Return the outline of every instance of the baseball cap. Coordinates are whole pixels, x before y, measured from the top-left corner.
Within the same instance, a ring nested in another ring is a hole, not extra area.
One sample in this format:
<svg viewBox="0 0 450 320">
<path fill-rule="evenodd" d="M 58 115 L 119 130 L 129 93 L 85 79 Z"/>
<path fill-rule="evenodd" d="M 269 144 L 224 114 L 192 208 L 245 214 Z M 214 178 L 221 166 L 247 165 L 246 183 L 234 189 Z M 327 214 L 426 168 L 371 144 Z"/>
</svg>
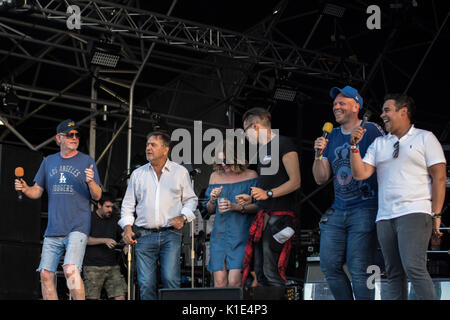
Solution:
<svg viewBox="0 0 450 320">
<path fill-rule="evenodd" d="M 62 133 L 67 133 L 70 131 L 78 128 L 78 126 L 74 121 L 70 119 L 67 119 L 58 124 L 58 125 L 56 129 L 57 134 Z"/>
<path fill-rule="evenodd" d="M 332 99 L 335 99 L 338 94 L 340 93 L 347 97 L 352 98 L 360 105 L 360 109 L 362 108 L 363 104 L 363 99 L 356 89 L 350 86 L 345 86 L 343 89 L 336 87 L 331 88 L 330 93 L 329 93 Z"/>
</svg>

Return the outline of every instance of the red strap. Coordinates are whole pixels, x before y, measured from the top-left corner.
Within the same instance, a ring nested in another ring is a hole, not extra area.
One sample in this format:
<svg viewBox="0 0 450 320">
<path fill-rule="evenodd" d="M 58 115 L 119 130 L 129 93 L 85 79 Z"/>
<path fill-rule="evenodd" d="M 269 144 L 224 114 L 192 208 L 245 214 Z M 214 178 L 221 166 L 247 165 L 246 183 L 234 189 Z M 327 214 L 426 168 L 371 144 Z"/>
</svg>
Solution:
<svg viewBox="0 0 450 320">
<path fill-rule="evenodd" d="M 268 211 L 260 210 L 257 214 L 250 228 L 248 241 L 247 242 L 245 251 L 243 272 L 241 285 L 244 286 L 245 281 L 250 271 L 253 261 L 254 247 L 254 243 L 261 240 L 264 223 L 264 214 L 273 215 L 288 215 L 292 217 L 294 225 L 295 226 L 297 220 L 293 211 Z M 292 237 L 285 242 L 281 253 L 278 262 L 278 269 L 281 277 L 286 281 L 285 274 L 288 262 L 289 256 L 290 251 L 292 246 Z"/>
</svg>

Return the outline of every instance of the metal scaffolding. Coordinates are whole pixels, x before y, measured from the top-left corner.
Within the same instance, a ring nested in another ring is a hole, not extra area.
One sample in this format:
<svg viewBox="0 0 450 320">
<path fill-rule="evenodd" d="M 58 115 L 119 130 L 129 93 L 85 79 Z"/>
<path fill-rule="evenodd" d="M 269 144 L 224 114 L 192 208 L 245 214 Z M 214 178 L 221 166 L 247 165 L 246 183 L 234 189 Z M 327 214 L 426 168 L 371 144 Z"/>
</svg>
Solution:
<svg viewBox="0 0 450 320">
<path fill-rule="evenodd" d="M 448 26 L 448 10 L 443 14 L 435 0 L 426 5 L 433 11 L 433 18 L 425 22 L 415 17 L 420 13 L 406 1 L 398 1 L 404 5 L 403 11 L 383 10 L 386 21 L 394 21 L 392 25 L 384 24 L 385 38 L 368 49 L 371 43 L 359 44 L 371 34 L 366 28 L 347 31 L 344 25 L 353 21 L 328 16 L 318 7 L 309 7 L 301 11 L 289 11 L 293 1 L 280 0 L 267 17 L 249 29 L 239 32 L 178 18 L 172 15 L 170 8 L 165 15 L 138 7 L 139 1 L 33 0 L 23 8 L 18 8 L 0 16 L 0 65 L 4 66 L 0 76 L 26 105 L 21 114 L 1 111 L 0 119 L 8 124 L 0 137 L 0 142 L 6 142 L 10 132 L 24 145 L 35 150 L 44 150 L 52 140 L 50 133 L 41 139 L 28 133 L 26 127 L 35 125 L 35 121 L 55 123 L 63 119 L 64 112 L 75 112 L 81 123 L 90 128 L 90 150 L 98 163 L 107 158 L 107 171 L 112 164 L 111 149 L 126 133 L 128 138 L 126 169 L 130 174 L 132 158 L 132 137 L 141 139 L 146 136 L 136 129 L 140 126 L 152 128 L 157 122 L 152 115 L 158 114 L 171 128 L 180 127 L 191 129 L 194 120 L 203 119 L 203 126 L 223 129 L 236 127 L 240 115 L 248 108 L 249 97 L 252 93 L 268 99 L 281 78 L 296 83 L 296 90 L 313 97 L 313 102 L 302 102 L 298 109 L 304 119 L 313 122 L 313 118 L 324 114 L 320 106 L 329 106 L 328 89 L 332 84 L 352 84 L 360 89 L 369 108 L 378 113 L 382 95 L 393 90 L 407 91 L 419 78 L 419 74 L 439 39 L 446 36 L 444 29 Z M 100 39 L 120 44 L 122 56 L 119 69 L 92 68 L 89 63 L 89 44 Z M 449 119 L 435 111 L 427 110 L 426 125 L 439 131 L 443 140 L 448 138 Z M 322 187 L 303 191 L 298 205 L 307 205 L 319 215 L 322 211 L 314 201 L 314 196 L 324 195 Z M 69 30 L 66 26 L 68 5 L 77 5 L 81 12 L 81 30 Z M 304 125 L 299 123 L 302 150 L 310 152 L 315 134 L 306 135 Z M 362 1 L 351 1 L 345 14 L 364 15 L 367 4 Z M 412 27 L 424 35 L 413 41 L 400 41 Z M 408 67 L 401 60 L 411 56 L 412 49 L 418 58 Z M 290 26 L 302 23 L 301 34 L 295 34 Z M 50 71 L 57 78 L 52 82 L 44 80 Z M 114 121 L 114 125 L 97 119 L 104 116 Z M 370 59 L 367 51 L 373 51 Z"/>
</svg>

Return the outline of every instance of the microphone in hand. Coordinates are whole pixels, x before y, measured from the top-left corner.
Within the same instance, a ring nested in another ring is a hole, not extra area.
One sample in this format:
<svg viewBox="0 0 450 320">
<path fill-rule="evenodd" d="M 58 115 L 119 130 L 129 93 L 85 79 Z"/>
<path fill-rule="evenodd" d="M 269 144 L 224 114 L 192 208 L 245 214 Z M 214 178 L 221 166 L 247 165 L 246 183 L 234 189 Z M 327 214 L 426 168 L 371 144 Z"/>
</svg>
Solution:
<svg viewBox="0 0 450 320">
<path fill-rule="evenodd" d="M 15 168 L 15 173 L 16 179 L 20 180 L 19 181 L 23 178 L 24 174 L 24 169 L 22 167 L 19 167 Z M 17 197 L 19 201 L 23 199 L 23 194 L 22 190 L 17 190 Z"/>
<path fill-rule="evenodd" d="M 365 126 L 371 116 L 371 112 L 372 111 L 368 110 L 364 113 L 361 124 L 360 126 L 364 129 Z M 353 145 L 356 145 L 357 140 L 355 137 L 352 142 Z"/>
<path fill-rule="evenodd" d="M 332 132 L 333 128 L 333 124 L 330 122 L 326 122 L 323 127 L 322 130 L 323 132 L 322 137 L 325 138 Z M 316 158 L 320 157 L 323 151 L 324 150 L 319 149 L 315 151 L 315 156 Z"/>
<path fill-rule="evenodd" d="M 141 232 L 137 231 L 132 237 L 132 240 L 135 240 L 139 238 L 140 236 L 141 238 Z"/>
</svg>

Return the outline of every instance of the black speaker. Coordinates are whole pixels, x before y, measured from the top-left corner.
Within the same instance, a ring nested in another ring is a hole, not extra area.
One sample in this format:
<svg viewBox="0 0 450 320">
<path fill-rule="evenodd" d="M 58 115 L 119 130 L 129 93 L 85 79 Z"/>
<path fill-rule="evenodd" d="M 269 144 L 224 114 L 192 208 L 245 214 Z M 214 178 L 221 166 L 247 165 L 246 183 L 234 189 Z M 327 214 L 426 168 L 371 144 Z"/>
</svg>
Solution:
<svg viewBox="0 0 450 320">
<path fill-rule="evenodd" d="M 284 287 L 280 287 L 273 286 L 269 287 L 253 287 L 245 288 L 244 295 L 244 299 L 247 300 L 285 300 L 287 299 L 286 292 L 286 288 Z"/>
<path fill-rule="evenodd" d="M 18 242 L 39 243 L 41 236 L 40 220 L 41 204 L 40 199 L 34 200 L 27 198 L 25 195 L 21 201 L 18 200 L 17 193 L 14 188 L 15 168 L 21 166 L 24 170 L 24 179 L 28 185 L 34 185 L 33 179 L 38 170 L 43 158 L 41 154 L 26 148 L 8 145 L 4 144 L 0 144 L 0 202 L 3 206 L 0 210 L 0 240 Z"/>
<path fill-rule="evenodd" d="M 36 244 L 30 244 L 6 242 L 0 242 L 0 299 L 22 300 L 29 299 L 38 299 L 40 296 L 40 290 L 39 273 L 35 270 L 39 267 L 41 246 Z"/>
<path fill-rule="evenodd" d="M 166 289 L 159 289 L 159 299 L 162 300 L 243 300 L 243 289 L 240 287 L 229 287 L 225 288 L 188 288 Z"/>
<path fill-rule="evenodd" d="M 320 267 L 320 258 L 318 257 L 308 257 L 307 260 L 305 276 L 305 282 L 310 282 L 321 281 L 325 280 L 325 277 Z M 346 264 L 344 264 L 343 269 L 347 276 L 351 279 L 351 276 L 348 270 L 348 268 Z"/>
</svg>

